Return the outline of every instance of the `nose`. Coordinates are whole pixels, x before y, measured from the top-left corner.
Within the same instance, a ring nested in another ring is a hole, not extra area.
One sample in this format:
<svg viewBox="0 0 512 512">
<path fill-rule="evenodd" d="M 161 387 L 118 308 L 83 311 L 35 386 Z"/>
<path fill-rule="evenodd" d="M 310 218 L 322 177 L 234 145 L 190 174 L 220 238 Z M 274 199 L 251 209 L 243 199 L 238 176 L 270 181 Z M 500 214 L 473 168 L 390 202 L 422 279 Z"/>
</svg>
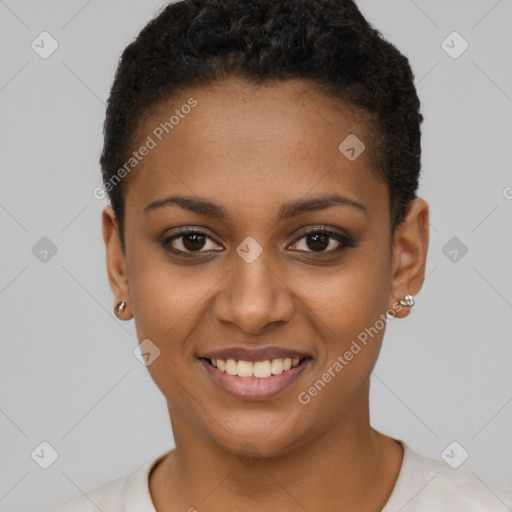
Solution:
<svg viewBox="0 0 512 512">
<path fill-rule="evenodd" d="M 216 296 L 213 311 L 214 316 L 219 322 L 233 324 L 245 333 L 252 334 L 258 334 L 266 330 L 273 324 L 289 322 L 292 317 L 294 309 L 293 295 L 283 276 L 279 275 L 279 271 L 269 267 L 264 251 L 255 261 L 248 263 L 241 258 L 235 262 L 235 266 L 223 282 L 222 289 Z"/>
</svg>

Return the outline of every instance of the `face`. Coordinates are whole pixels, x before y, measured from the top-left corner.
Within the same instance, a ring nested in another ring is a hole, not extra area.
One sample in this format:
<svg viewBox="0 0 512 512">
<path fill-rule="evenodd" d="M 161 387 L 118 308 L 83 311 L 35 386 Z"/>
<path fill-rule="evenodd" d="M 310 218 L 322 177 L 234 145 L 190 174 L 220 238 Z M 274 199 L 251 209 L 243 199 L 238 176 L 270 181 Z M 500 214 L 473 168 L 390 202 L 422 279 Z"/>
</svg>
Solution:
<svg viewBox="0 0 512 512">
<path fill-rule="evenodd" d="M 110 282 L 117 300 L 127 301 L 126 320 L 134 316 L 139 340 L 161 351 L 147 368 L 166 399 L 175 431 L 184 425 L 190 436 L 198 436 L 237 454 L 247 446 L 267 456 L 285 453 L 325 433 L 354 428 L 368 420 L 368 381 L 380 349 L 388 310 L 401 318 L 409 312 L 396 301 L 421 289 L 428 239 L 428 208 L 422 199 L 415 201 L 403 226 L 391 240 L 387 185 L 374 173 L 367 125 L 362 115 L 323 96 L 309 82 L 296 80 L 252 90 L 235 80 L 188 91 L 178 98 L 158 105 L 142 122 L 136 147 L 153 146 L 131 172 L 125 194 L 125 256 L 121 250 L 113 212 L 108 206 L 102 215 Z M 367 146 L 363 153 L 340 151 L 339 145 L 352 133 Z M 161 128 L 178 109 L 171 128 Z"/>
</svg>

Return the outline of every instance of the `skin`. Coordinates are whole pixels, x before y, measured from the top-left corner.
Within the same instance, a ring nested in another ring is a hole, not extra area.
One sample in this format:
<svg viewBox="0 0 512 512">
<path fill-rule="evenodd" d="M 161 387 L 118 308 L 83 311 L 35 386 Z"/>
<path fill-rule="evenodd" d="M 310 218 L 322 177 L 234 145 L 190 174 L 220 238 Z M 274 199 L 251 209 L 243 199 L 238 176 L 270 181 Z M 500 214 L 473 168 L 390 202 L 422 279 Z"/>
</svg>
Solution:
<svg viewBox="0 0 512 512">
<path fill-rule="evenodd" d="M 221 511 L 308 511 L 339 510 L 380 511 L 390 496 L 402 463 L 401 445 L 372 428 L 369 421 L 369 379 L 381 347 L 385 327 L 305 406 L 297 399 L 349 349 L 353 340 L 407 294 L 417 295 L 423 285 L 428 244 L 428 205 L 421 197 L 412 202 L 405 220 L 391 238 L 387 185 L 375 174 L 365 115 L 315 91 L 313 83 L 299 79 L 253 89 L 235 79 L 189 90 L 173 100 L 160 103 L 141 123 L 138 142 L 142 143 L 154 129 L 192 96 L 199 103 L 137 166 L 130 176 L 125 193 L 125 255 L 121 249 L 116 218 L 110 205 L 104 209 L 102 219 L 109 280 L 117 304 L 122 299 L 128 306 L 119 316 L 126 321 L 134 317 L 139 340 L 150 339 L 162 352 L 147 369 L 166 398 L 176 447 L 150 472 L 149 490 L 157 512 L 196 510 Z M 298 349 L 312 356 L 312 363 L 291 388 L 270 400 L 248 401 L 231 396 L 213 383 L 196 358 L 209 350 L 238 345 L 253 347 L 271 345 Z M 278 208 L 286 202 L 334 192 L 364 204 L 367 212 L 347 205 L 337 205 L 277 222 Z M 149 203 L 175 193 L 204 197 L 223 206 L 230 216 L 221 220 L 169 205 L 144 213 Z M 359 245 L 334 252 L 342 244 L 328 237 L 327 255 L 303 232 L 323 226 L 334 232 L 347 232 Z M 195 247 L 182 237 L 163 248 L 163 239 L 185 225 L 199 229 L 211 237 Z M 349 161 L 337 147 L 352 132 L 368 147 L 355 161 Z M 256 260 L 248 264 L 235 250 L 250 235 L 264 250 Z M 187 259 L 171 253 L 168 247 L 197 252 Z M 405 318 L 411 310 L 406 306 L 397 311 L 396 318 Z"/>
</svg>

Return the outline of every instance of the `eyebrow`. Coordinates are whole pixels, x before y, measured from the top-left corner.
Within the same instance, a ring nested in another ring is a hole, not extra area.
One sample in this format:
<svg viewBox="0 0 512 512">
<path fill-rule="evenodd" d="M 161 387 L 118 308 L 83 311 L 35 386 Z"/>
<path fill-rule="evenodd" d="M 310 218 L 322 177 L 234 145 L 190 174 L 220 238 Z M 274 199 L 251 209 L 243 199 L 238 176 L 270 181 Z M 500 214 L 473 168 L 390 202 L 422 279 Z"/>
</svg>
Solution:
<svg viewBox="0 0 512 512">
<path fill-rule="evenodd" d="M 279 210 L 278 221 L 286 220 L 305 213 L 322 210 L 337 205 L 347 206 L 355 208 L 367 214 L 367 209 L 363 204 L 347 197 L 336 194 L 331 194 L 305 199 L 301 199 L 283 204 Z M 200 215 L 222 219 L 228 218 L 229 216 L 225 208 L 220 205 L 205 198 L 180 195 L 174 195 L 156 200 L 145 207 L 144 212 L 153 211 L 160 208 L 172 205 L 178 205 L 183 209 L 188 210 Z"/>
</svg>

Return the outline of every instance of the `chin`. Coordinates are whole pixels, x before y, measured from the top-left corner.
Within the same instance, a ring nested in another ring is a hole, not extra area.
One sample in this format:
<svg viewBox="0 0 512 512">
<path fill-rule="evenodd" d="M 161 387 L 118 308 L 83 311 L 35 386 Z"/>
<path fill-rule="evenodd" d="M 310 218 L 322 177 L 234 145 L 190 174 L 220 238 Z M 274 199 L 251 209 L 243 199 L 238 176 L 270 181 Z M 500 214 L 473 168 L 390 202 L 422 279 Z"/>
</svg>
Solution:
<svg viewBox="0 0 512 512">
<path fill-rule="evenodd" d="M 267 458 L 280 456 L 290 452 L 306 443 L 308 439 L 315 437 L 314 432 L 309 435 L 305 432 L 303 419 L 299 419 L 300 426 L 293 423 L 292 414 L 286 413 L 278 415 L 263 412 L 256 414 L 248 414 L 246 418 L 241 418 L 239 413 L 232 421 L 224 423 L 226 431 L 221 427 L 217 428 L 215 432 L 210 432 L 210 437 L 216 441 L 220 447 L 240 457 Z M 315 429 L 312 425 L 311 432 Z"/>
</svg>

